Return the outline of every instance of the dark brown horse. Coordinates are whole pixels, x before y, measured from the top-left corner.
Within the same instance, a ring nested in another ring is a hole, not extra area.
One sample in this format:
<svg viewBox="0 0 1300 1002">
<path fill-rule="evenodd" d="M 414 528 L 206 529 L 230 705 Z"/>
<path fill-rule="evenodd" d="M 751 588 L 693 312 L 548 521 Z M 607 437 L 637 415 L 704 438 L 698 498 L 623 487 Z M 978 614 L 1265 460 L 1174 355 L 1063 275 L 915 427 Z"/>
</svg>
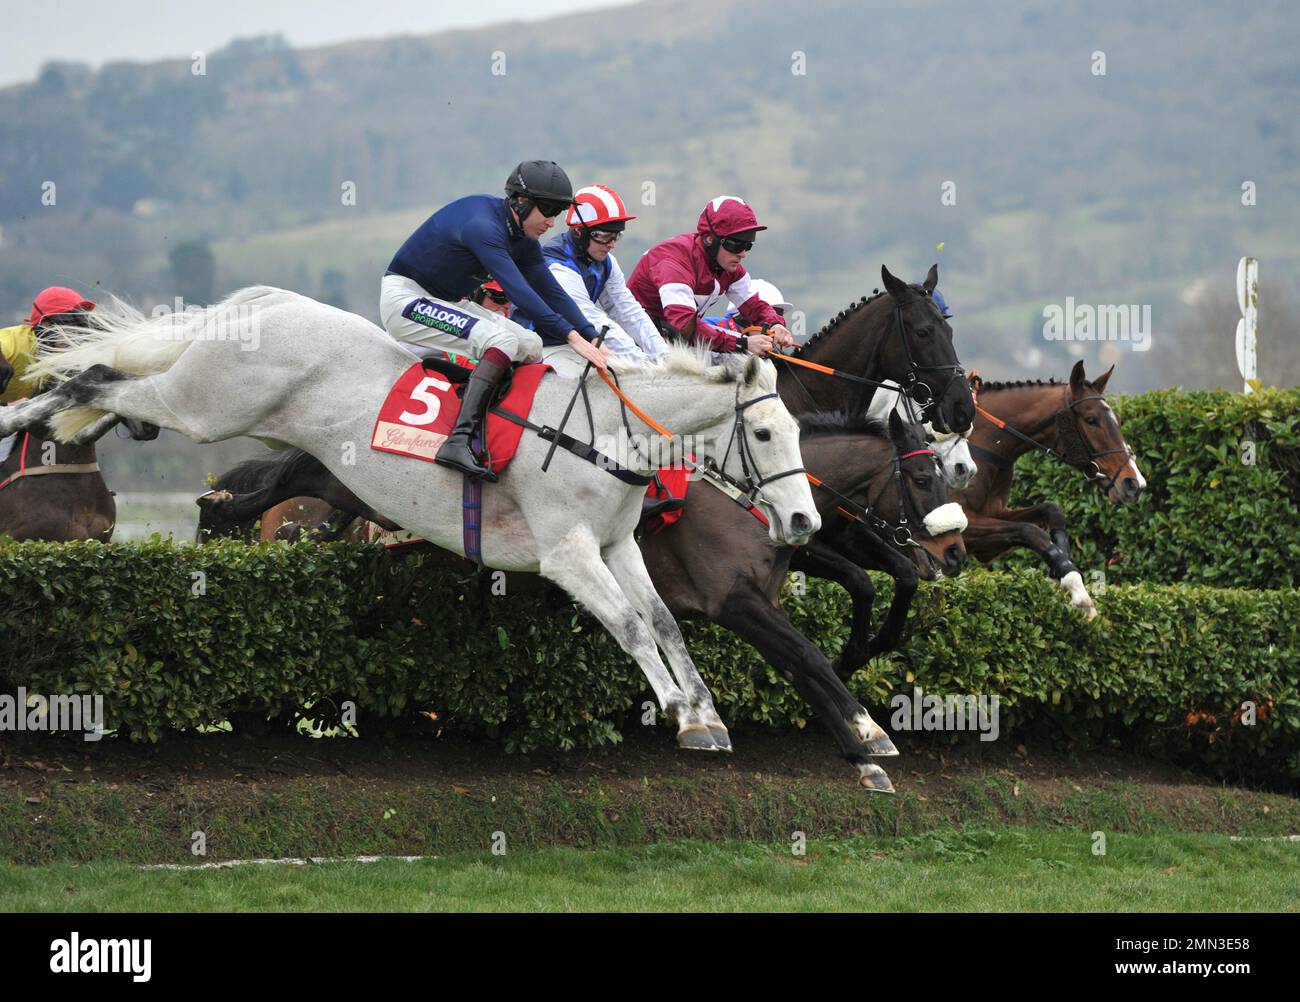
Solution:
<svg viewBox="0 0 1300 1002">
<path fill-rule="evenodd" d="M 779 601 L 795 549 L 771 547 L 765 527 L 718 490 L 698 482 L 688 492 L 682 519 L 664 531 L 641 539 L 642 553 L 657 591 L 678 620 L 705 619 L 722 625 L 753 646 L 772 665 L 788 677 L 835 738 L 841 755 L 858 769 L 861 786 L 871 791 L 892 792 L 888 777 L 868 756 L 898 754 L 892 743 L 845 687 L 825 655 L 795 628 Z M 854 506 L 868 507 L 892 529 L 903 516 L 912 527 L 914 543 L 958 570 L 965 554 L 958 531 L 932 535 L 930 514 L 948 504 L 947 489 L 917 430 L 892 416 L 887 436 L 880 426 L 840 415 L 806 415 L 801 422 L 801 451 L 805 464 L 830 490 L 813 488 L 823 524 L 848 523 L 839 512 L 845 495 Z"/>
<path fill-rule="evenodd" d="M 1083 360 L 1076 362 L 1067 383 L 1028 381 L 1000 383 L 976 379 L 978 411 L 969 446 L 980 470 L 966 489 L 956 492 L 970 523 L 964 535 L 969 553 L 986 562 L 1014 547 L 1030 548 L 1043 559 L 1052 578 L 1070 593 L 1071 604 L 1085 611 L 1091 620 L 1097 613 L 1076 566 L 1070 561 L 1070 545 L 1063 511 L 1051 501 L 1017 509 L 1008 507 L 1016 459 L 1031 451 L 1041 451 L 1080 471 L 1089 482 L 1099 485 L 1114 505 L 1136 504 L 1146 484 L 1132 451 L 1124 439 L 1118 418 L 1103 396 L 1114 366 L 1093 382 L 1086 379 Z"/>
</svg>

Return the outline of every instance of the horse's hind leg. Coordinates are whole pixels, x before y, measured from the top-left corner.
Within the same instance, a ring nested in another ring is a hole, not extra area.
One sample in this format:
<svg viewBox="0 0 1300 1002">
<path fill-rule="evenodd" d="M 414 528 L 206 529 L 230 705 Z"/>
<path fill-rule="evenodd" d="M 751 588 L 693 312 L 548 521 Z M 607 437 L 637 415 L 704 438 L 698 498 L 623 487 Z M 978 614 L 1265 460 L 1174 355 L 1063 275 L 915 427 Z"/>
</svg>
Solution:
<svg viewBox="0 0 1300 1002">
<path fill-rule="evenodd" d="M 677 622 L 655 589 L 640 549 L 630 536 L 606 549 L 604 559 L 622 591 L 634 606 L 651 632 L 659 648 L 664 652 L 678 684 L 686 694 L 692 709 L 708 727 L 720 749 L 731 750 L 731 744 L 728 732 L 714 706 L 712 696 L 689 654 Z"/>
<path fill-rule="evenodd" d="M 78 408 L 87 408 L 177 431 L 200 443 L 221 441 L 255 431 L 240 407 L 212 408 L 204 412 L 202 425 L 194 423 L 168 405 L 164 397 L 184 402 L 195 390 L 170 371 L 150 376 L 134 376 L 101 364 L 96 364 L 32 401 L 33 405 L 50 408 L 47 413 L 54 414 Z M 73 442 L 82 431 L 93 431 L 104 415 L 96 415 L 88 421 L 79 423 L 53 418 L 49 422 L 56 437 Z M 0 417 L 0 435 L 5 422 Z"/>
<path fill-rule="evenodd" d="M 879 733 L 879 741 L 868 742 L 852 718 L 855 708 L 870 720 L 830 669 L 829 661 L 808 639 L 798 632 L 781 608 L 773 608 L 757 588 L 740 587 L 729 594 L 716 621 L 753 646 L 774 667 L 788 676 L 798 691 L 814 709 L 839 746 L 841 755 L 858 769 L 860 785 L 873 792 L 895 792 L 885 770 L 869 760 L 868 755 L 898 754 L 885 732 L 872 723 Z"/>
<path fill-rule="evenodd" d="M 586 526 L 577 526 L 557 541 L 541 558 L 539 570 L 542 576 L 556 583 L 596 616 L 624 650 L 635 659 L 653 688 L 662 710 L 678 723 L 678 746 L 700 750 L 719 750 L 709 729 L 692 710 L 687 698 L 660 659 L 652 634 L 602 559 L 598 543 Z"/>
</svg>

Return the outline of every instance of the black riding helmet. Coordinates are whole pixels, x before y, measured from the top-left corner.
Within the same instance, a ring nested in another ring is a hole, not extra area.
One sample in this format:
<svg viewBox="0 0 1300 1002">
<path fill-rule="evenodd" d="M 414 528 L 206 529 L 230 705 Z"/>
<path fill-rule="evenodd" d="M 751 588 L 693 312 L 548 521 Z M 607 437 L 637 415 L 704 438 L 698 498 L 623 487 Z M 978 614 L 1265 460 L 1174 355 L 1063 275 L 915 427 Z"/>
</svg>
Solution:
<svg viewBox="0 0 1300 1002">
<path fill-rule="evenodd" d="M 566 173 L 553 161 L 533 160 L 520 163 L 511 174 L 505 185 L 508 203 L 515 208 L 521 222 L 528 217 L 534 207 L 541 208 L 544 215 L 554 216 L 574 202 L 572 185 Z"/>
</svg>

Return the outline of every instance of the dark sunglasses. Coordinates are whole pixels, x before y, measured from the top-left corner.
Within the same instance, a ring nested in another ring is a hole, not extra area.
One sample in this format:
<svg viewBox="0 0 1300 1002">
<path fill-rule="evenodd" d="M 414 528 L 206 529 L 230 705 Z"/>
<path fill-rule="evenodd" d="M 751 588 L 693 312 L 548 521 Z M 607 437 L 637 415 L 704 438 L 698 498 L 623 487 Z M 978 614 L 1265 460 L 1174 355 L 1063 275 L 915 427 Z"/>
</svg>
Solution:
<svg viewBox="0 0 1300 1002">
<path fill-rule="evenodd" d="M 507 294 L 489 290 L 485 290 L 485 296 L 491 300 L 495 304 L 504 306 L 508 304 L 509 300 Z"/>
<path fill-rule="evenodd" d="M 619 240 L 623 234 L 618 231 L 596 230 L 590 230 L 589 235 L 591 240 L 602 245 L 611 245 Z"/>
<path fill-rule="evenodd" d="M 559 215 L 568 208 L 569 203 L 544 199 L 536 199 L 533 203 L 545 218 L 553 218 Z"/>
<path fill-rule="evenodd" d="M 722 247 L 730 253 L 740 253 L 750 251 L 754 245 L 754 241 L 750 240 L 741 240 L 728 237 L 723 237 L 720 242 Z"/>
</svg>

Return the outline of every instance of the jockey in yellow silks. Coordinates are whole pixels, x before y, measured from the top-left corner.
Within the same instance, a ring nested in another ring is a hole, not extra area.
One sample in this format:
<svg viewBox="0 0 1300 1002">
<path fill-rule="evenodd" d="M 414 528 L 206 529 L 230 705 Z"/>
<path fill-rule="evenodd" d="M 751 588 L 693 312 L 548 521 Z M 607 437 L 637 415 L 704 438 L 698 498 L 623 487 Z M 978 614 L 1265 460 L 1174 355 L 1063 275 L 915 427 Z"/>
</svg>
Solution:
<svg viewBox="0 0 1300 1002">
<path fill-rule="evenodd" d="M 0 394 L 0 403 L 7 404 L 28 396 L 34 391 L 35 385 L 27 380 L 25 373 L 35 360 L 38 348 L 38 334 L 47 321 L 59 322 L 68 319 L 67 314 L 94 310 L 96 304 L 74 290 L 66 287 L 53 287 L 43 290 L 36 298 L 27 323 L 0 329 L 0 353 L 13 369 L 13 374 L 4 392 Z"/>
</svg>

